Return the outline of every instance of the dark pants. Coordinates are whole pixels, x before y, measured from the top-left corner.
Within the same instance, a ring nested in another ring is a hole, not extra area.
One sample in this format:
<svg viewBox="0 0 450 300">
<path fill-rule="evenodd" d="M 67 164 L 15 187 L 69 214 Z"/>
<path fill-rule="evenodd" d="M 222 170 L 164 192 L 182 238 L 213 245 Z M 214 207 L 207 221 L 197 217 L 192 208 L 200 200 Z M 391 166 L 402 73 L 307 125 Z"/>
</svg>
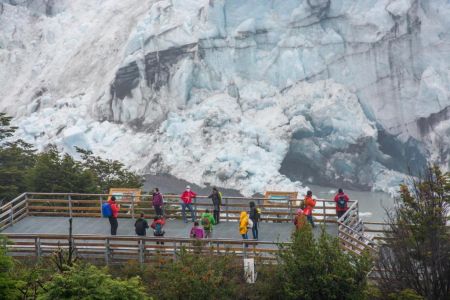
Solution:
<svg viewBox="0 0 450 300">
<path fill-rule="evenodd" d="M 155 214 L 158 216 L 163 216 L 163 210 L 161 206 L 154 206 Z"/>
<path fill-rule="evenodd" d="M 314 221 L 313 220 L 313 216 L 311 215 L 307 215 L 307 219 L 309 223 L 310 223 L 313 228 L 315 227 Z"/>
<path fill-rule="evenodd" d="M 117 234 L 118 224 L 117 218 L 111 216 L 111 217 L 108 218 L 110 223 L 111 229 L 111 235 L 115 235 Z"/>
<path fill-rule="evenodd" d="M 342 216 L 347 212 L 345 211 L 338 211 L 336 212 L 337 214 L 338 219 L 342 217 L 340 216 Z"/>
<path fill-rule="evenodd" d="M 258 239 L 258 222 L 254 221 L 253 220 L 253 224 L 252 231 L 253 239 Z"/>
<path fill-rule="evenodd" d="M 192 207 L 192 203 L 186 204 L 183 201 L 182 206 L 182 214 L 183 220 L 186 224 L 187 223 L 186 216 L 186 208 L 188 208 L 191 214 L 191 218 L 193 223 L 195 220 L 195 215 Z"/>
<path fill-rule="evenodd" d="M 213 213 L 216 224 L 220 223 L 219 222 L 220 214 L 220 210 L 214 210 Z"/>
</svg>

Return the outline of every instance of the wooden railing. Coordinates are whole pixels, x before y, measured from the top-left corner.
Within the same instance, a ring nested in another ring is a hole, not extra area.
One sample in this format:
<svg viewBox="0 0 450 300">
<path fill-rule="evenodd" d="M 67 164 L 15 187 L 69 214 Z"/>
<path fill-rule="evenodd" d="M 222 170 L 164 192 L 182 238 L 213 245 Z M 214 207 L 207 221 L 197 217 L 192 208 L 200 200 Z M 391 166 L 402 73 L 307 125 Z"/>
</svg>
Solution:
<svg viewBox="0 0 450 300">
<path fill-rule="evenodd" d="M 153 261 L 159 257 L 175 258 L 181 249 L 191 252 L 220 255 L 232 253 L 245 258 L 254 258 L 258 261 L 269 263 L 275 261 L 278 244 L 271 242 L 248 240 L 213 239 L 201 240 L 178 238 L 146 237 L 128 236 L 72 235 L 72 242 L 73 248 L 78 257 L 83 257 L 93 260 L 103 260 L 106 264 L 134 260 L 138 261 L 142 264 Z M 16 234 L 2 233 L 9 240 L 4 246 L 8 254 L 12 256 L 33 256 L 37 258 L 49 255 L 60 249 L 68 250 L 69 244 L 68 235 L 44 234 Z"/>
<path fill-rule="evenodd" d="M 49 193 L 24 193 L 0 208 L 0 231 L 10 226 L 27 216 L 56 216 L 79 217 L 101 217 L 101 206 L 109 198 L 108 194 Z M 372 252 L 376 250 L 374 241 L 365 234 L 367 230 L 359 217 L 359 210 L 358 201 L 349 201 L 350 206 L 347 212 L 338 220 L 336 219 L 335 202 L 323 199 L 318 199 L 313 214 L 317 222 L 328 223 L 338 223 L 338 236 L 342 249 L 359 255 L 364 249 Z M 224 196 L 222 200 L 221 213 L 221 221 L 237 221 L 241 211 L 248 211 L 250 201 L 254 201 L 257 207 L 261 209 L 261 221 L 266 222 L 292 222 L 298 208 L 302 202 L 302 199 L 288 200 L 284 202 L 279 202 L 263 198 L 228 197 Z M 116 201 L 121 205 L 119 218 L 135 218 L 141 211 L 148 216 L 152 216 L 154 211 L 151 201 L 151 195 L 144 195 L 129 198 L 127 201 L 121 200 Z M 165 204 L 164 209 L 166 218 L 181 218 L 181 201 L 178 195 L 164 195 Z M 197 217 L 207 209 L 212 210 L 213 206 L 212 201 L 207 196 L 199 196 L 192 202 Z M 110 237 L 91 237 L 91 239 L 99 238 L 110 241 L 115 239 Z M 227 242 L 227 243 L 243 245 L 241 240 Z M 226 243 L 222 240 L 214 240 L 221 244 Z M 177 244 L 186 241 L 176 239 Z M 258 242 L 259 246 L 270 242 Z M 120 237 L 123 239 L 135 237 Z M 39 244 L 36 248 L 40 248 Z"/>
<path fill-rule="evenodd" d="M 376 243 L 370 238 L 365 234 L 365 225 L 362 221 L 359 216 L 359 205 L 357 201 L 354 201 L 350 206 L 346 213 L 338 219 L 338 236 L 340 243 L 341 247 L 346 251 L 359 255 L 364 251 L 368 251 L 373 254 L 376 253 Z"/>
<path fill-rule="evenodd" d="M 19 196 L 1 207 L 0 208 L 0 231 L 10 226 L 24 218 L 28 215 L 28 210 L 27 193 L 24 193 Z"/>
<path fill-rule="evenodd" d="M 64 193 L 26 193 L 24 196 L 26 200 L 27 214 L 33 216 L 56 216 L 79 217 L 101 217 L 101 205 L 108 199 L 109 195 L 105 194 L 86 194 Z M 269 199 L 261 198 L 229 197 L 223 197 L 221 209 L 221 219 L 227 221 L 238 221 L 240 212 L 249 210 L 249 202 L 253 200 L 261 211 L 261 217 L 262 221 L 280 222 L 292 222 L 298 208 L 303 200 L 299 199 L 289 200 L 282 203 L 278 203 Z M 121 200 L 117 201 L 121 206 L 119 216 L 121 218 L 134 218 L 141 212 L 148 216 L 154 215 L 154 210 L 152 205 L 150 195 L 132 197 L 126 201 Z M 335 202 L 322 199 L 318 199 L 313 213 L 317 222 L 336 223 Z M 166 218 L 181 218 L 181 201 L 178 195 L 164 195 L 165 206 L 164 210 Z M 213 205 L 211 200 L 206 196 L 199 196 L 193 200 L 193 207 L 197 217 L 207 209 L 213 211 Z"/>
</svg>

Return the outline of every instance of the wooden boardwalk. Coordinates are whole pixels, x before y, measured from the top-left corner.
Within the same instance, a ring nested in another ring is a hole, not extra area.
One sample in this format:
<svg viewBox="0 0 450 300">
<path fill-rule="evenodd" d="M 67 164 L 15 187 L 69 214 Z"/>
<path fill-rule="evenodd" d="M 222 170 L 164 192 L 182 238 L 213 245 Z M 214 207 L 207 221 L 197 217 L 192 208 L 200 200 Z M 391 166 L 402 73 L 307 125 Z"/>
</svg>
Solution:
<svg viewBox="0 0 450 300">
<path fill-rule="evenodd" d="M 50 217 L 28 216 L 11 226 L 5 229 L 2 233 L 38 234 L 68 234 L 69 230 L 69 218 L 65 217 Z M 90 234 L 102 236 L 108 236 L 110 233 L 110 226 L 107 218 L 75 217 L 73 220 L 73 234 L 81 234 L 85 235 Z M 263 241 L 278 242 L 286 242 L 290 240 L 290 236 L 294 227 L 292 223 L 283 223 L 261 222 L 259 225 L 259 240 Z M 168 219 L 164 229 L 166 233 L 164 237 L 183 238 L 188 238 L 192 223 L 185 223 L 177 219 Z M 214 228 L 212 237 L 216 239 L 241 239 L 238 229 L 238 222 L 225 222 L 218 223 Z M 135 236 L 134 227 L 134 220 L 129 218 L 119 218 L 119 225 L 117 234 L 121 236 Z M 326 231 L 330 234 L 337 236 L 337 224 L 327 223 L 325 226 Z M 321 226 L 319 223 L 314 230 L 314 234 L 319 234 L 321 230 Z M 148 231 L 148 236 L 153 236 L 152 232 Z M 252 238 L 251 231 L 249 231 L 249 238 Z M 152 220 L 148 220 L 149 226 Z"/>
</svg>

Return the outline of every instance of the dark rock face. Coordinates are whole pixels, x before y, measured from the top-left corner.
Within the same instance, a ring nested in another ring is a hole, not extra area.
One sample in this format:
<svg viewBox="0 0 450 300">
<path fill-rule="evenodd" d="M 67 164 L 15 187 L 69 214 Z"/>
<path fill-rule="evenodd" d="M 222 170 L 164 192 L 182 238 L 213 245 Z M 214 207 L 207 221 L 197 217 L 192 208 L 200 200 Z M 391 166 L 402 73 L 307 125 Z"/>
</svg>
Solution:
<svg viewBox="0 0 450 300">
<path fill-rule="evenodd" d="M 420 132 L 422 136 L 426 136 L 428 134 L 441 122 L 450 119 L 450 106 L 448 106 L 443 109 L 442 110 L 427 117 L 420 118 L 417 120 L 417 124 L 419 131 Z"/>
<path fill-rule="evenodd" d="M 112 98 L 124 99 L 127 95 L 131 97 L 131 92 L 136 86 L 137 88 L 140 78 L 139 71 L 137 63 L 134 61 L 128 65 L 119 69 L 116 74 L 115 79 L 111 87 Z"/>
<path fill-rule="evenodd" d="M 173 48 L 155 52 L 151 52 L 145 55 L 145 71 L 144 73 L 146 84 L 149 87 L 154 91 L 159 91 L 161 87 L 168 84 L 172 75 L 170 71 L 171 67 L 181 60 L 189 56 L 193 57 L 196 44 L 189 44 L 181 47 Z M 132 90 L 138 86 L 140 80 L 142 80 L 139 70 L 137 62 L 135 60 L 126 66 L 119 69 L 116 74 L 114 82 L 111 85 L 111 90 L 112 98 L 124 99 L 127 96 L 132 96 Z"/>
<path fill-rule="evenodd" d="M 194 47 L 198 44 L 189 44 L 181 47 L 171 48 L 164 50 L 156 52 L 152 52 L 145 55 L 145 74 L 146 78 L 147 86 L 151 87 L 153 90 L 158 91 L 162 86 L 167 85 L 171 76 L 170 72 L 170 68 L 179 61 L 189 56 L 193 57 L 194 53 Z"/>
</svg>

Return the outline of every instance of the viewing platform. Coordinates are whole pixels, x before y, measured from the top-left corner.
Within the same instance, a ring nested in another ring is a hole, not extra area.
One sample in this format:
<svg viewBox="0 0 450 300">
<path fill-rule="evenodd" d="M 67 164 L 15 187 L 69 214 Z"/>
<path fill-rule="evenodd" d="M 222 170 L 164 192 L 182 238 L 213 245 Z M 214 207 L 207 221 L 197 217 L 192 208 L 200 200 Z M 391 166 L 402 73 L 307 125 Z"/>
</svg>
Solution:
<svg viewBox="0 0 450 300">
<path fill-rule="evenodd" d="M 164 237 L 153 237 L 153 230 L 149 229 L 146 237 L 137 236 L 134 231 L 134 221 L 142 211 L 150 225 L 155 214 L 151 202 L 151 195 L 134 196 L 126 201 L 116 201 L 121 205 L 119 215 L 117 236 L 110 236 L 110 225 L 108 219 L 101 216 L 101 206 L 107 199 L 109 195 L 105 194 L 41 193 L 25 193 L 0 208 L 0 234 L 7 237 L 9 241 L 6 246 L 8 254 L 14 256 L 32 256 L 39 257 L 51 254 L 59 248 L 68 249 L 70 239 L 78 256 L 92 259 L 103 260 L 108 263 L 133 259 L 143 263 L 150 261 L 158 255 L 173 256 L 181 247 L 189 251 L 203 251 L 221 255 L 231 251 L 243 257 L 252 257 L 258 260 L 270 261 L 274 259 L 280 243 L 289 243 L 294 226 L 292 221 L 303 199 L 293 199 L 277 200 L 265 198 L 223 197 L 222 202 L 220 223 L 214 226 L 212 237 L 200 241 L 188 238 L 193 222 L 184 223 L 181 218 L 181 202 L 178 195 L 164 195 L 166 224 Z M 358 201 L 350 201 L 347 213 L 337 221 L 335 210 L 335 202 L 328 200 L 318 199 L 313 214 L 317 226 L 313 229 L 314 235 L 319 235 L 323 224 L 327 233 L 338 237 L 343 250 L 358 254 L 365 249 L 372 250 L 376 243 L 364 233 L 364 225 L 359 217 Z M 249 201 L 254 201 L 261 210 L 261 221 L 259 225 L 259 240 L 252 240 L 251 229 L 248 233 L 250 240 L 243 240 L 239 234 L 238 221 L 240 212 L 249 210 Z M 197 196 L 193 203 L 197 218 L 207 209 L 213 211 L 212 201 L 205 196 Z M 69 219 L 72 219 L 72 235 L 69 234 Z M 187 211 L 188 221 L 191 214 Z"/>
</svg>

